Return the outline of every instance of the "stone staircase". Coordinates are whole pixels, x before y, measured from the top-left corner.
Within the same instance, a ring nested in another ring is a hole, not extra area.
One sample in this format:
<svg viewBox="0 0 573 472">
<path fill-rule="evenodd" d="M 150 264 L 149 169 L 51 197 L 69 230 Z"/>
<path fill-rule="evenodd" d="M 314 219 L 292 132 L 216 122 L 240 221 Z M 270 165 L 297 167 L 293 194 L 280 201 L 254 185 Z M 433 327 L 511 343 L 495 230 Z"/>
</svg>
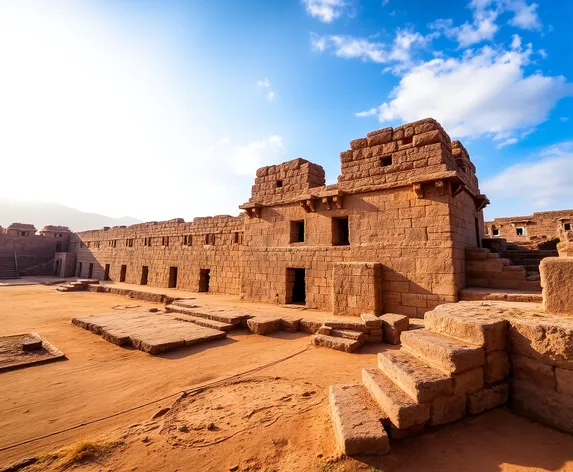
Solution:
<svg viewBox="0 0 573 472">
<path fill-rule="evenodd" d="M 539 277 L 539 266 L 541 261 L 546 257 L 558 257 L 558 253 L 557 250 L 545 250 L 532 248 L 512 243 L 508 243 L 506 248 L 500 254 L 501 256 L 510 260 L 513 265 L 524 266 L 527 274 L 528 280 L 535 280 L 530 277 Z"/>
<path fill-rule="evenodd" d="M 16 265 L 14 254 L 10 254 L 8 255 L 4 255 L 0 256 L 0 279 L 14 279 L 19 278 L 19 276 Z"/>
<path fill-rule="evenodd" d="M 73 292 L 89 290 L 88 289 L 90 285 L 95 285 L 99 284 L 99 280 L 95 279 L 79 279 L 76 281 L 70 282 L 59 286 L 55 289 L 60 292 Z"/>
<path fill-rule="evenodd" d="M 325 347 L 345 352 L 353 352 L 366 343 L 382 343 L 383 341 L 391 344 L 395 344 L 399 343 L 401 332 L 409 329 L 409 320 L 406 316 L 394 314 L 386 314 L 379 317 L 373 314 L 362 314 L 359 320 L 326 320 L 313 337 L 312 342 L 315 346 Z"/>
<path fill-rule="evenodd" d="M 362 383 L 330 386 L 331 413 L 339 446 L 345 454 L 386 454 L 389 449 L 389 440 L 401 439 L 421 432 L 426 428 L 456 421 L 469 414 L 477 414 L 507 402 L 508 390 L 509 359 L 505 349 L 506 321 L 486 319 L 460 319 L 447 313 L 431 311 L 426 314 L 426 328 L 401 332 L 401 349 L 388 349 L 378 354 L 378 367 L 362 369 Z M 359 419 L 349 419 L 348 410 L 360 411 Z"/>
<path fill-rule="evenodd" d="M 465 260 L 466 278 L 467 286 L 474 287 L 478 287 L 541 292 L 540 278 L 537 265 L 537 272 L 534 272 L 532 266 L 529 267 L 532 269 L 528 274 L 527 266 L 514 264 L 511 259 L 504 257 L 499 253 L 493 252 L 489 249 L 483 248 L 466 248 L 465 253 Z"/>
</svg>

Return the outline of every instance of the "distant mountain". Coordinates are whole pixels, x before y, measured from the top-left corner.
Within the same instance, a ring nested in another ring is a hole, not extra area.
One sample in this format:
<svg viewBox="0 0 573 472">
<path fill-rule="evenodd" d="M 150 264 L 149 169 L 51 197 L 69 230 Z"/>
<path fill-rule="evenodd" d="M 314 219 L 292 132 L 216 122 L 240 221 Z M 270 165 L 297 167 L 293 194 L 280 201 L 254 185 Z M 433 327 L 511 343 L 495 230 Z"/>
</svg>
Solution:
<svg viewBox="0 0 573 472">
<path fill-rule="evenodd" d="M 73 231 L 81 231 L 93 229 L 98 229 L 104 226 L 131 225 L 142 221 L 131 217 L 114 218 L 99 214 L 93 213 L 87 213 L 61 204 L 46 202 L 22 201 L 3 198 L 0 198 L 0 225 L 6 227 L 14 222 L 27 223 L 34 224 L 38 231 L 47 225 L 58 225 L 67 226 Z"/>
</svg>

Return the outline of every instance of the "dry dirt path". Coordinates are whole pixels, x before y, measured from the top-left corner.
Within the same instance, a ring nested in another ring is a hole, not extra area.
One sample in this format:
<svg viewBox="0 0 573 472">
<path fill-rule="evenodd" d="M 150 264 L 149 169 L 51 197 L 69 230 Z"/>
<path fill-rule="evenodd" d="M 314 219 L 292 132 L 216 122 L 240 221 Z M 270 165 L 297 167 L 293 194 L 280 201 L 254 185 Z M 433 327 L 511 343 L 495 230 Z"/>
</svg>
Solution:
<svg viewBox="0 0 573 472">
<path fill-rule="evenodd" d="M 392 445 L 392 453 L 382 459 L 358 461 L 337 458 L 327 410 L 326 391 L 331 383 L 360 380 L 360 368 L 376 366 L 376 347 L 368 346 L 365 351 L 354 355 L 311 347 L 301 354 L 247 376 L 249 381 L 215 388 L 179 400 L 175 398 L 56 436 L 0 452 L 0 466 L 27 456 L 40 454 L 87 439 L 103 436 L 122 439 L 106 456 L 81 464 L 78 470 L 109 471 L 187 471 L 228 470 L 236 464 L 240 470 L 313 471 L 411 471 L 490 471 L 573 470 L 573 437 L 552 430 L 504 410 L 498 410 L 460 422 L 424 436 Z M 156 305 L 109 294 L 56 292 L 53 286 L 0 287 L 0 334 L 15 334 L 32 331 L 38 332 L 67 355 L 69 360 L 0 374 L 0 448 L 128 409 L 199 384 L 229 377 L 302 351 L 311 339 L 299 333 L 262 337 L 244 331 L 232 332 L 228 339 L 175 351 L 162 356 L 151 356 L 140 351 L 117 347 L 71 324 L 72 316 L 109 311 L 115 305 L 137 304 L 148 308 Z M 149 420 L 159 409 L 172 406 L 175 399 L 175 408 L 157 420 Z M 34 470 L 51 470 L 51 464 L 36 465 Z"/>
</svg>

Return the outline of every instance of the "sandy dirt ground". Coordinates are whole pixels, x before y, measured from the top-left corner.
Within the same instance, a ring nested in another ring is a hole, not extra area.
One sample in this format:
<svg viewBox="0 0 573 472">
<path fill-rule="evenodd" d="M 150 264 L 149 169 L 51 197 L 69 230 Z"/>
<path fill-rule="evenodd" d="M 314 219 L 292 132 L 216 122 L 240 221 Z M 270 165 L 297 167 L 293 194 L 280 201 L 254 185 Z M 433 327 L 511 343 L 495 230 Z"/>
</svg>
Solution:
<svg viewBox="0 0 573 472">
<path fill-rule="evenodd" d="M 378 346 L 367 346 L 355 355 L 309 346 L 310 337 L 299 333 L 282 333 L 263 337 L 244 331 L 231 332 L 229 338 L 156 356 L 106 343 L 102 338 L 70 324 L 73 316 L 109 311 L 115 305 L 137 304 L 148 308 L 160 306 L 115 295 L 84 292 L 60 293 L 54 287 L 38 286 L 0 287 L 0 336 L 35 331 L 65 353 L 69 360 L 0 374 L 0 466 L 33 455 L 43 459 L 25 470 L 150 471 L 416 471 L 562 471 L 573 471 L 573 437 L 548 428 L 501 408 L 448 426 L 415 438 L 392 444 L 391 454 L 380 458 L 347 459 L 337 454 L 328 414 L 327 389 L 331 383 L 359 381 L 361 367 L 375 367 Z M 25 441 L 109 416 L 110 418 L 36 441 Z M 169 397 L 141 408 L 140 406 L 165 397 Z"/>
</svg>

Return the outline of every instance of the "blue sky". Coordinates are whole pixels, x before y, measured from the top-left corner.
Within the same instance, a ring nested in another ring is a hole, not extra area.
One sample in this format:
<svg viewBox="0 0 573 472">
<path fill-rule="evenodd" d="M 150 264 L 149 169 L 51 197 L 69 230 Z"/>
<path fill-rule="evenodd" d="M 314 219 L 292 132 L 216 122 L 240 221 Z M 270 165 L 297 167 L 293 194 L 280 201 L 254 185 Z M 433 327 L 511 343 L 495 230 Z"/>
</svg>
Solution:
<svg viewBox="0 0 573 472">
<path fill-rule="evenodd" d="M 349 141 L 373 130 L 431 116 L 439 120 L 453 139 L 461 139 L 478 169 L 481 188 L 492 200 L 485 217 L 525 214 L 535 211 L 573 207 L 573 62 L 571 58 L 573 2 L 566 0 L 474 0 L 465 2 L 404 0 L 241 0 L 167 1 L 3 0 L 0 4 L 0 154 L 3 176 L 0 195 L 54 201 L 84 210 L 115 216 L 129 215 L 146 220 L 238 213 L 237 206 L 248 199 L 256 168 L 301 156 L 324 166 L 329 184 L 339 175 L 339 153 L 347 149 Z"/>
</svg>

